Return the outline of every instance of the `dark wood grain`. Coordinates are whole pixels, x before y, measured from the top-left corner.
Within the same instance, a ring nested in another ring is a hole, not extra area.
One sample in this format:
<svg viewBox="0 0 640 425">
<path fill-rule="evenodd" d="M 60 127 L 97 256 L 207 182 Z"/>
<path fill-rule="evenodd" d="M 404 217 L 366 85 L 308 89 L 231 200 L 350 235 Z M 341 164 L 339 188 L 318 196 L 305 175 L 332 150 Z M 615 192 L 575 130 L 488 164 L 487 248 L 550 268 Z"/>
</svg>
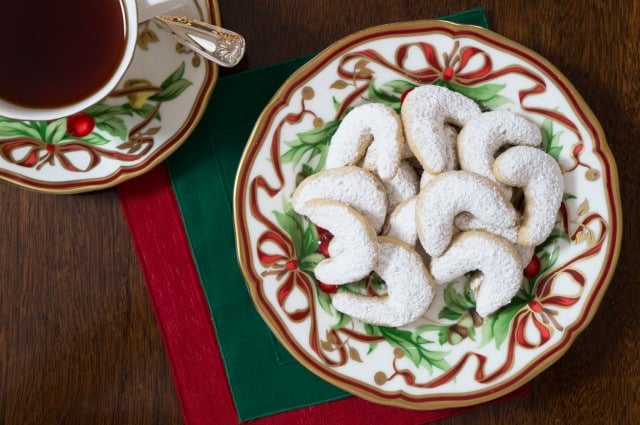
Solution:
<svg viewBox="0 0 640 425">
<path fill-rule="evenodd" d="M 640 340 L 635 320 L 640 308 L 640 267 L 638 247 L 640 216 L 640 176 L 638 172 L 640 136 L 640 4 L 631 0 L 616 1 L 506 0 L 495 1 L 399 0 L 372 1 L 300 0 L 220 0 L 223 23 L 247 37 L 248 53 L 240 66 L 226 73 L 267 65 L 290 58 L 319 51 L 334 41 L 357 30 L 376 24 L 441 16 L 479 5 L 486 7 L 492 29 L 540 53 L 558 67 L 574 84 L 601 121 L 618 165 L 624 214 L 624 239 L 617 272 L 591 325 L 580 335 L 565 356 L 531 382 L 531 395 L 443 420 L 440 424 L 568 424 L 601 423 L 632 424 L 640 421 Z M 64 196 L 41 194 L 0 182 L 0 395 L 0 424 L 180 424 L 180 410 L 162 344 L 116 194 L 113 189 L 85 195 Z"/>
</svg>

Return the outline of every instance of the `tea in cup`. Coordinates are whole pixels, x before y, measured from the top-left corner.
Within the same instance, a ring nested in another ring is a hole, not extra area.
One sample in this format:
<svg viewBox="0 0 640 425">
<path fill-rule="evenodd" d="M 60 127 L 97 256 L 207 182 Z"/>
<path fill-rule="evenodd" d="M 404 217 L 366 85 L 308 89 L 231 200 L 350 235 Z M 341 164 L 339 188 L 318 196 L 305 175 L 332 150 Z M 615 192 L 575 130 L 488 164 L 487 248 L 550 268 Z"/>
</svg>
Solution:
<svg viewBox="0 0 640 425">
<path fill-rule="evenodd" d="M 0 116 L 25 120 L 52 120 L 73 114 L 99 101 L 113 90 L 127 69 L 132 59 L 136 43 L 137 31 L 137 12 L 135 0 L 35 0 L 25 1 L 11 1 L 3 6 L 3 19 L 0 28 L 3 62 L 0 68 Z"/>
</svg>

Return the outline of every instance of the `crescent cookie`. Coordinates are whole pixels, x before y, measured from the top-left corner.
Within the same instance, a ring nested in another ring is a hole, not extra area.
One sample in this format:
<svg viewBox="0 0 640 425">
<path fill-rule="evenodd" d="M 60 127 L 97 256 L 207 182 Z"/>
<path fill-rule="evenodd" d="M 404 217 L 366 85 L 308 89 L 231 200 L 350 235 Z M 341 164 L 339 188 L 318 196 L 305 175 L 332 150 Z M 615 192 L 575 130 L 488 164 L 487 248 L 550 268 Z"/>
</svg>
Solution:
<svg viewBox="0 0 640 425">
<path fill-rule="evenodd" d="M 418 239 L 415 218 L 415 209 L 417 198 L 418 197 L 414 196 L 398 204 L 389 216 L 383 228 L 383 234 L 397 239 L 412 247 L 416 246 Z"/>
<path fill-rule="evenodd" d="M 370 324 L 393 327 L 407 325 L 422 316 L 432 302 L 434 296 L 433 279 L 423 264 L 422 260 L 416 252 L 408 246 L 392 238 L 382 236 L 378 238 L 379 252 L 378 261 L 373 270 L 386 282 L 388 293 L 386 297 L 369 297 L 347 292 L 339 292 L 333 296 L 332 301 L 334 307 L 341 312 Z"/>
<path fill-rule="evenodd" d="M 518 234 L 519 226 L 517 225 L 506 227 L 502 227 L 483 222 L 466 211 L 461 213 L 455 217 L 454 223 L 456 227 L 462 231 L 475 230 L 483 230 L 487 232 L 501 237 L 513 243 L 516 243 L 518 239 Z"/>
<path fill-rule="evenodd" d="M 523 278 L 520 258 L 513 245 L 501 238 L 483 231 L 470 231 L 460 233 L 454 237 L 450 246 L 444 254 L 439 257 L 432 258 L 430 267 L 432 275 L 438 284 L 445 283 L 461 276 L 468 272 L 477 270 L 482 273 L 481 277 L 474 275 L 473 287 L 476 292 L 476 310 L 481 317 L 486 317 L 511 301 L 518 291 Z"/>
<path fill-rule="evenodd" d="M 388 198 L 388 211 L 392 211 L 397 205 L 409 198 L 417 194 L 419 189 L 419 179 L 417 174 L 413 167 L 406 161 L 401 161 L 397 173 L 392 179 L 383 182 Z"/>
<path fill-rule="evenodd" d="M 418 237 L 427 254 L 431 256 L 440 256 L 447 248 L 455 231 L 454 220 L 461 212 L 468 212 L 481 221 L 493 226 L 506 228 L 514 226 L 517 222 L 518 216 L 517 212 L 493 182 L 481 176 L 464 171 L 451 171 L 440 174 L 427 183 L 418 194 L 415 215 Z"/>
<path fill-rule="evenodd" d="M 479 106 L 472 100 L 463 95 L 443 87 L 431 85 L 426 85 L 415 88 L 407 94 L 402 105 L 401 114 L 407 142 L 426 172 L 437 174 L 454 169 L 456 164 L 455 145 L 451 136 L 451 131 L 447 129 L 447 124 L 463 127 L 473 117 L 481 113 Z"/>
<path fill-rule="evenodd" d="M 368 103 L 356 107 L 347 114 L 338 127 L 332 138 L 328 149 L 325 166 L 326 170 L 347 165 L 356 165 L 364 157 L 363 167 L 368 170 L 377 174 L 384 180 L 390 180 L 396 173 L 399 165 L 404 137 L 401 120 L 397 113 L 391 108 L 385 105 L 377 103 Z"/>
<path fill-rule="evenodd" d="M 459 162 L 462 169 L 482 175 L 496 182 L 492 169 L 496 152 L 504 145 L 515 145 L 540 146 L 542 138 L 541 133 L 537 125 L 525 118 L 511 111 L 505 110 L 497 110 L 483 113 L 472 118 L 461 130 L 457 139 L 457 149 Z M 511 197 L 511 188 L 500 184 L 501 188 L 507 196 Z"/>
<path fill-rule="evenodd" d="M 384 186 L 377 176 L 357 166 L 346 166 L 328 170 L 324 170 L 305 179 L 299 184 L 292 195 L 291 202 L 295 211 L 301 209 L 306 202 L 313 199 L 329 199 L 344 203 L 352 207 L 371 223 L 376 233 L 382 228 L 387 214 L 387 194 Z"/>
<path fill-rule="evenodd" d="M 322 199 L 314 199 L 305 203 L 297 212 L 308 217 L 310 221 L 332 233 L 333 237 L 328 247 L 330 257 L 323 260 L 316 266 L 314 272 L 317 279 L 323 282 L 337 285 L 353 282 L 368 276 L 376 264 L 378 256 L 378 246 L 375 232 L 369 223 L 354 209 L 338 201 Z"/>
<path fill-rule="evenodd" d="M 523 146 L 516 146 L 508 149 L 497 157 L 493 165 L 493 171 L 498 181 L 511 186 L 522 187 L 524 194 L 524 207 L 523 216 L 518 235 L 518 242 L 525 246 L 536 246 L 543 242 L 549 235 L 555 225 L 564 190 L 562 172 L 555 159 L 538 148 Z"/>
</svg>

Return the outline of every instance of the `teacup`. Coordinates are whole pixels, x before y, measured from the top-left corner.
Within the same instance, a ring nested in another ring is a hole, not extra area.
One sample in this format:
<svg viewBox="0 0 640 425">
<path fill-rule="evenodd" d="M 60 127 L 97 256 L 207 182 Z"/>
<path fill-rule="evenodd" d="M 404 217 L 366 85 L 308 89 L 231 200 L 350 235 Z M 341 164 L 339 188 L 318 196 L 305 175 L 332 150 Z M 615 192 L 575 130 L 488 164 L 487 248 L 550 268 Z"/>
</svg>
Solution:
<svg viewBox="0 0 640 425">
<path fill-rule="evenodd" d="M 136 0 L 93 0 L 88 3 L 84 0 L 65 0 L 53 2 L 49 0 L 32 0 L 27 2 L 13 1 L 3 7 L 4 17 L 11 16 L 0 28 L 0 37 L 3 41 L 3 64 L 0 71 L 0 116 L 14 119 L 29 120 L 53 120 L 74 114 L 99 101 L 110 93 L 120 81 L 132 60 L 136 44 L 138 22 Z"/>
</svg>

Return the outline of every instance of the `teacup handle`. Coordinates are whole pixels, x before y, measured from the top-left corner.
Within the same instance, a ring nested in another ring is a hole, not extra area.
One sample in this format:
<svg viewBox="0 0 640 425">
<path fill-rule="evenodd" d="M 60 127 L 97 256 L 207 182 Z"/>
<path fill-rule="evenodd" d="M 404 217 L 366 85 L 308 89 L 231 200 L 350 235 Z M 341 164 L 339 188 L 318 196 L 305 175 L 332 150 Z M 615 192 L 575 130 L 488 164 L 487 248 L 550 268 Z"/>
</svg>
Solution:
<svg viewBox="0 0 640 425">
<path fill-rule="evenodd" d="M 152 18 L 162 26 L 180 43 L 190 48 L 204 57 L 224 67 L 233 67 L 242 59 L 245 49 L 245 41 L 242 36 L 234 32 L 203 21 L 177 16 L 158 15 Z"/>
</svg>

